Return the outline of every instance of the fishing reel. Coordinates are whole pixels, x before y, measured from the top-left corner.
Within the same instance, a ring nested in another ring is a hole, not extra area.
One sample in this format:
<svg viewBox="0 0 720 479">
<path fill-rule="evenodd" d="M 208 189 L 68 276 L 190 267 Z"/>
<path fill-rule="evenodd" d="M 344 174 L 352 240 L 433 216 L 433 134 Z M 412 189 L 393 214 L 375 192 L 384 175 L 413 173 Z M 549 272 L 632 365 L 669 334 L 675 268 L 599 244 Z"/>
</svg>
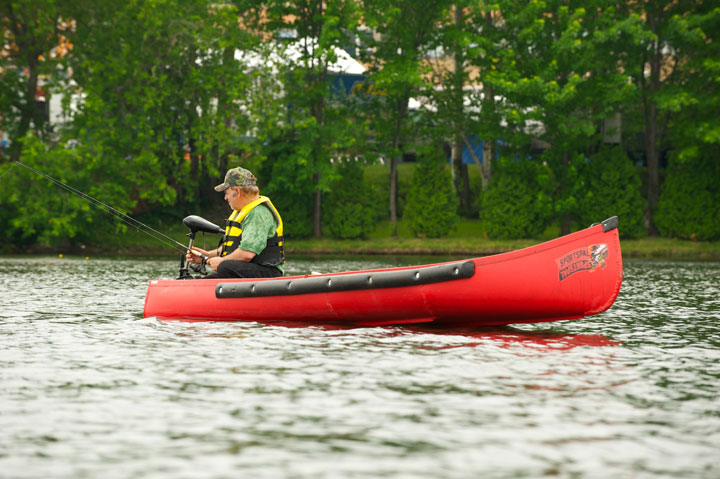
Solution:
<svg viewBox="0 0 720 479">
<path fill-rule="evenodd" d="M 186 236 L 190 238 L 187 250 L 191 252 L 194 244 L 195 237 L 198 231 L 205 233 L 220 234 L 224 234 L 224 230 L 220 227 L 208 221 L 201 217 L 195 215 L 191 215 L 183 219 L 183 224 L 191 230 Z M 204 273 L 205 264 L 208 258 L 203 256 L 203 260 L 202 264 L 189 263 L 184 254 L 181 258 L 181 265 L 178 279 L 196 279 L 189 273 L 189 268 L 198 273 Z"/>
</svg>

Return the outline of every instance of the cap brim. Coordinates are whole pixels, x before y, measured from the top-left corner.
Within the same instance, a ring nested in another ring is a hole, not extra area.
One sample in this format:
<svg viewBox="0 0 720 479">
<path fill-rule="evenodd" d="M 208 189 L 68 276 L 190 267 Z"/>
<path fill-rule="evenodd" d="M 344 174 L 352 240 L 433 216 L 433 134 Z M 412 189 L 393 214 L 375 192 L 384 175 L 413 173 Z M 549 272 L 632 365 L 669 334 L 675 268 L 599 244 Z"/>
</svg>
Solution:
<svg viewBox="0 0 720 479">
<path fill-rule="evenodd" d="M 221 192 L 229 188 L 229 185 L 228 185 L 224 183 L 219 185 L 213 188 L 216 190 L 214 191 Z"/>
</svg>

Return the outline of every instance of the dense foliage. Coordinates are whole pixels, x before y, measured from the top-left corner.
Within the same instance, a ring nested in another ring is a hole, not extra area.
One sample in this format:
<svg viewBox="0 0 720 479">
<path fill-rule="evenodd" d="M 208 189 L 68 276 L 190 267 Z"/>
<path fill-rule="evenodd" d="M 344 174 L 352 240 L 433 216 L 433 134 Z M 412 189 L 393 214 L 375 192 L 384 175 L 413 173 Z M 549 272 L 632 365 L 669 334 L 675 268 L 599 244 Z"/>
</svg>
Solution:
<svg viewBox="0 0 720 479">
<path fill-rule="evenodd" d="M 716 161 L 712 163 L 696 158 L 674 158 L 671 162 L 659 202 L 656 218 L 657 225 L 663 235 L 695 240 L 715 240 L 720 239 L 720 162 Z"/>
<path fill-rule="evenodd" d="M 457 210 L 458 206 L 458 200 L 452 189 L 452 180 L 442 161 L 432 158 L 420 162 L 415 169 L 407 198 L 404 216 L 414 234 L 423 237 L 437 238 L 446 236 L 453 232 L 458 220 Z"/>
<path fill-rule="evenodd" d="M 536 237 L 547 227 L 552 211 L 552 201 L 550 196 L 552 187 L 552 172 L 545 166 L 531 159 L 501 159 L 483 198 L 483 209 L 481 218 L 488 236 L 503 239 Z"/>
<path fill-rule="evenodd" d="M 445 149 L 445 159 L 452 159 L 453 180 L 425 193 L 436 207 L 483 219 L 489 237 L 534 236 L 552 221 L 565 231 L 613 215 L 620 215 L 621 233 L 628 238 L 653 233 L 697 239 L 717 238 L 718 147 L 720 143 L 720 9 L 710 0 L 673 0 L 621 3 L 610 0 L 497 1 L 283 0 L 141 0 L 130 2 L 11 0 L 0 2 L 0 139 L 8 142 L 0 151 L 0 217 L 5 243 L 22 249 L 36 243 L 48 245 L 92 241 L 92 229 L 114 230 L 119 227 L 80 199 L 58 191 L 50 202 L 39 193 L 51 185 L 8 162 L 19 159 L 134 216 L 169 211 L 176 216 L 214 210 L 222 200 L 212 189 L 230 166 L 250 167 L 285 218 L 288 237 L 318 236 L 324 231 L 338 237 L 367 235 L 368 217 L 353 226 L 342 215 L 359 218 L 346 194 L 345 175 L 334 166 L 340 158 L 356 158 L 362 163 L 386 162 L 388 180 L 379 185 L 372 210 L 390 219 L 393 234 L 400 216 L 410 220 L 417 234 L 437 235 L 418 205 L 426 200 L 417 191 L 437 180 L 423 151 Z M 483 181 L 474 185 L 460 159 L 470 137 L 483 139 L 482 152 L 472 150 Z M 397 169 L 401 158 L 415 154 L 419 160 L 412 186 L 402 185 Z M 346 53 L 364 62 L 365 73 L 347 75 Z M 672 157 L 665 185 L 660 170 L 666 157 Z M 646 167 L 641 184 L 634 172 L 637 166 Z"/>
<path fill-rule="evenodd" d="M 341 163 L 338 167 L 339 175 L 332 185 L 330 191 L 325 198 L 325 227 L 332 237 L 340 239 L 346 239 L 365 238 L 374 231 L 377 221 L 377 212 L 375 206 L 377 198 L 373 187 L 364 182 L 363 175 L 363 167 L 356 162 L 351 160 Z"/>
<path fill-rule="evenodd" d="M 0 216 L 3 226 L 3 232 L 14 245 L 24 248 L 36 243 L 48 245 L 64 245 L 70 237 L 78 244 L 92 243 L 100 231 L 107 232 L 118 232 L 126 228 L 123 223 L 106 214 L 105 209 L 93 207 L 87 200 L 60 188 L 47 179 L 16 165 L 13 172 L 3 177 L 5 187 L 0 192 Z M 143 164 L 141 169 L 122 172 L 122 158 L 104 163 L 87 147 L 69 148 L 63 144 L 51 149 L 37 138 L 28 136 L 24 142 L 23 163 L 73 187 L 95 198 L 101 202 L 125 211 L 137 209 L 138 204 L 156 193 L 148 187 L 155 180 L 159 190 L 163 184 L 162 177 L 154 168 L 154 158 L 138 157 L 135 164 Z M 169 196 L 164 199 L 166 205 L 171 204 L 174 198 Z M 138 191 L 134 196 L 127 195 L 126 191 Z M 159 195 L 154 201 L 163 201 L 163 197 Z"/>
<path fill-rule="evenodd" d="M 641 181 L 632 162 L 620 148 L 606 148 L 589 158 L 584 168 L 583 174 L 584 180 L 583 186 L 584 196 L 580 201 L 579 216 L 580 225 L 585 227 L 613 216 L 618 216 L 621 222 L 619 230 L 622 238 L 632 238 L 640 236 L 644 231 L 642 223 L 644 208 L 644 203 L 641 192 Z"/>
<path fill-rule="evenodd" d="M 308 153 L 311 149 L 310 145 L 314 139 L 310 131 L 306 131 L 301 134 L 295 129 L 283 129 L 273 134 L 260 149 L 263 155 L 259 168 L 255 170 L 259 179 L 259 186 L 263 194 L 270 196 L 274 204 L 283 217 L 285 236 L 291 238 L 301 238 L 311 236 L 313 231 L 313 194 L 314 188 L 312 168 L 308 167 L 309 162 Z"/>
</svg>

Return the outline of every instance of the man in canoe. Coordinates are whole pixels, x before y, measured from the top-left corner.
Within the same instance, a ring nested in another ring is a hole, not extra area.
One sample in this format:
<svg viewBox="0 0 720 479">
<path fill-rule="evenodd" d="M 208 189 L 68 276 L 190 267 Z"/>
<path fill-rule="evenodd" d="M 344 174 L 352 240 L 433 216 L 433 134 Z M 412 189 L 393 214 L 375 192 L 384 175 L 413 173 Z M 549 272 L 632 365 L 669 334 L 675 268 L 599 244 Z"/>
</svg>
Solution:
<svg viewBox="0 0 720 479">
<path fill-rule="evenodd" d="M 214 272 L 205 278 L 251 278 L 278 277 L 283 275 L 284 254 L 283 243 L 283 222 L 278 212 L 268 197 L 260 196 L 256 178 L 248 169 L 238 167 L 228 170 L 223 183 L 215 187 L 216 192 L 224 192 L 224 198 L 233 211 L 225 223 L 225 233 L 218 248 L 208 251 L 198 248 L 193 248 L 198 254 L 186 253 L 188 261 L 198 264 L 202 262 L 201 254 L 207 258 L 206 263 Z"/>
</svg>

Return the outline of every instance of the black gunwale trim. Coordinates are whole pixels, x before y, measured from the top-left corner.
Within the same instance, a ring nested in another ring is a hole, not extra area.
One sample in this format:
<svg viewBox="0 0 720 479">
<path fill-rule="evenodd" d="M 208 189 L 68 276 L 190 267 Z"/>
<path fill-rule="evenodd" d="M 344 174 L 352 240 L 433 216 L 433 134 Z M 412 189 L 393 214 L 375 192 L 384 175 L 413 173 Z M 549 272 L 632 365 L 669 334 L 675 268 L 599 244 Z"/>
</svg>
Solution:
<svg viewBox="0 0 720 479">
<path fill-rule="evenodd" d="M 612 230 L 618 228 L 618 216 L 614 216 L 607 219 L 602 222 L 603 230 L 603 232 L 607 232 Z"/>
<path fill-rule="evenodd" d="M 475 263 L 471 261 L 460 262 L 398 270 L 353 273 L 325 276 L 313 276 L 300 278 L 269 280 L 271 281 L 218 283 L 215 289 L 216 299 L 234 298 L 265 297 L 363 290 L 393 288 L 429 284 L 469 278 L 475 274 Z"/>
</svg>

